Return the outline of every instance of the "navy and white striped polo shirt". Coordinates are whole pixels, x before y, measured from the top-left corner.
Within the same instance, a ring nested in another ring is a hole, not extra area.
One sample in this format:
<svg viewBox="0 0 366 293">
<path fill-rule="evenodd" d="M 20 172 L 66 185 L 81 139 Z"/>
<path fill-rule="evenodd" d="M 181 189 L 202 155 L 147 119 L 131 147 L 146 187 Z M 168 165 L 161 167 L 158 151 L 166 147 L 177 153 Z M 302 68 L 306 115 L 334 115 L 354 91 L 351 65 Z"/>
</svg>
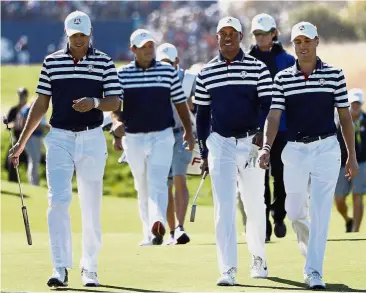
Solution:
<svg viewBox="0 0 366 293">
<path fill-rule="evenodd" d="M 216 132 L 225 137 L 239 136 L 250 130 L 256 129 L 260 126 L 259 115 L 259 108 L 261 105 L 261 98 L 267 96 L 271 96 L 272 90 L 272 80 L 270 73 L 265 64 L 240 50 L 239 54 L 235 58 L 232 62 L 226 62 L 224 58 L 221 54 L 206 64 L 197 78 L 195 97 L 195 104 L 202 105 L 210 105 L 212 117 L 212 131 Z"/>
<path fill-rule="evenodd" d="M 161 131 L 169 127 L 174 127 L 173 111 L 171 103 L 179 103 L 186 102 L 187 99 L 184 94 L 177 72 L 174 67 L 167 63 L 153 60 L 151 66 L 145 70 L 139 66 L 137 62 L 133 61 L 127 65 L 118 69 L 118 75 L 123 93 L 121 97 L 123 101 L 123 115 L 126 132 L 131 133 L 145 133 L 155 131 Z"/>
<path fill-rule="evenodd" d="M 49 123 L 54 127 L 64 129 L 70 129 L 78 127 L 95 126 L 101 125 L 103 121 L 103 114 L 101 110 L 95 109 L 83 113 L 76 111 L 72 108 L 74 100 L 85 97 L 101 98 L 114 95 L 120 96 L 122 91 L 119 83 L 115 66 L 111 58 L 104 53 L 90 46 L 85 57 L 75 64 L 73 58 L 69 53 L 69 49 L 60 50 L 47 56 L 44 60 L 36 92 L 43 95 L 52 96 L 52 115 Z"/>
<path fill-rule="evenodd" d="M 308 136 L 312 137 L 336 133 L 336 126 L 334 122 L 334 107 L 340 108 L 349 107 L 345 78 L 342 70 L 331 66 L 318 59 L 316 68 L 310 76 L 306 77 L 299 69 L 298 62 L 293 66 L 279 72 L 276 76 L 274 82 L 271 109 L 275 109 L 286 110 L 286 124 L 289 130 L 288 137 L 289 140 L 297 140 Z"/>
</svg>

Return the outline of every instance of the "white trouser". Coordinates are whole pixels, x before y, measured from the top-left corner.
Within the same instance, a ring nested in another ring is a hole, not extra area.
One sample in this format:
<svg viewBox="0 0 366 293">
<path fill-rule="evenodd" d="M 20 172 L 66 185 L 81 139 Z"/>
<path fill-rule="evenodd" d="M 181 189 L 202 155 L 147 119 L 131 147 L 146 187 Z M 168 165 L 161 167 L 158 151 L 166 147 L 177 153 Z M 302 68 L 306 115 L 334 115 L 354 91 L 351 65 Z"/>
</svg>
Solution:
<svg viewBox="0 0 366 293">
<path fill-rule="evenodd" d="M 102 128 L 98 128 L 79 132 L 73 132 L 60 129 L 52 128 L 44 140 L 46 148 L 46 161 L 47 173 L 49 206 L 48 211 L 48 224 L 53 265 L 55 267 L 61 267 L 72 268 L 72 256 L 71 229 L 69 211 L 69 207 L 72 197 L 72 178 L 75 169 L 76 174 L 80 204 L 82 216 L 82 257 L 80 265 L 90 271 L 97 272 L 97 258 L 101 245 L 101 232 L 100 217 L 101 201 L 103 189 L 103 178 L 107 155 L 106 143 Z"/>
<path fill-rule="evenodd" d="M 264 248 L 266 223 L 264 197 L 264 182 L 265 170 L 260 169 L 258 165 L 246 167 L 251 152 L 255 146 L 251 143 L 253 136 L 237 140 L 233 138 L 225 138 L 214 132 L 210 134 L 206 142 L 209 151 L 208 160 L 213 192 L 218 259 L 220 272 L 223 273 L 233 267 L 237 268 L 237 242 L 236 219 L 236 209 L 237 181 L 239 184 L 239 188 L 247 217 L 246 232 L 246 237 L 249 250 L 251 254 L 265 259 L 265 250 Z"/>
<path fill-rule="evenodd" d="M 304 272 L 307 274 L 316 271 L 322 276 L 323 274 L 323 263 L 333 200 L 336 185 L 340 168 L 340 151 L 339 144 L 336 137 L 332 136 L 325 139 L 306 144 L 294 142 L 288 142 L 282 153 L 282 160 L 284 164 L 284 180 L 287 197 L 286 196 L 285 209 L 297 236 L 301 253 L 306 257 L 306 262 Z M 309 179 L 311 180 L 310 189 L 310 214 L 311 224 L 307 219 L 308 209 L 307 204 Z"/>
<path fill-rule="evenodd" d="M 122 142 L 126 155 L 127 160 L 132 172 L 134 179 L 135 188 L 138 194 L 138 203 L 140 215 L 143 227 L 143 236 L 145 241 L 151 239 L 151 229 L 154 222 L 159 221 L 165 226 L 168 201 L 168 188 L 166 184 L 172 161 L 173 151 L 173 146 L 175 141 L 172 128 L 168 128 L 162 131 L 146 133 L 139 133 L 135 134 L 127 133 L 123 138 Z"/>
</svg>

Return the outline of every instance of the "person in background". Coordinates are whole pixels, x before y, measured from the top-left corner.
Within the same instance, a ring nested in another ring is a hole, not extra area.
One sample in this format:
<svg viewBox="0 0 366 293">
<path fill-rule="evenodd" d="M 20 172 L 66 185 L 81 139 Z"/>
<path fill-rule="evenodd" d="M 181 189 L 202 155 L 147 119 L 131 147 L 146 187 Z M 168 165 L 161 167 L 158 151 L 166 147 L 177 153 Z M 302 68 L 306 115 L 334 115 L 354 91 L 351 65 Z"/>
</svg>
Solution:
<svg viewBox="0 0 366 293">
<path fill-rule="evenodd" d="M 173 131 L 175 138 L 172 163 L 168 179 L 168 199 L 167 220 L 170 231 L 170 238 L 163 244 L 187 244 L 190 240 L 188 235 L 184 230 L 184 222 L 187 210 L 189 199 L 189 191 L 187 186 L 186 177 L 187 169 L 192 157 L 192 153 L 184 148 L 183 141 L 183 134 L 184 128 L 175 107 L 173 107 L 173 111 L 175 124 Z M 195 84 L 195 76 L 187 72 L 183 69 L 179 67 L 179 62 L 178 51 L 174 45 L 167 43 L 158 46 L 156 57 L 157 61 L 166 62 L 170 64 L 176 69 L 184 91 L 188 98 L 187 103 L 191 111 L 193 104 L 191 98 L 194 94 Z M 177 217 L 178 224 L 175 228 L 175 216 Z M 173 196 L 173 184 L 175 189 L 175 193 Z"/>
<path fill-rule="evenodd" d="M 50 129 L 45 116 L 44 115 L 42 119 L 38 126 L 32 134 L 27 142 L 25 147 L 25 151 L 27 155 L 28 162 L 28 166 L 27 171 L 28 181 L 30 184 L 38 186 L 39 184 L 39 166 L 41 161 L 42 147 L 42 138 L 45 131 Z M 34 100 L 29 104 L 24 106 L 21 110 L 22 122 L 23 127 L 30 111 L 31 107 L 34 102 Z"/>
<path fill-rule="evenodd" d="M 12 129 L 14 137 L 14 143 L 18 140 L 22 131 L 23 127 L 20 110 L 27 104 L 29 94 L 27 89 L 23 87 L 17 89 L 18 100 L 18 104 L 12 107 L 9 111 L 7 115 L 8 125 Z M 15 169 L 11 163 L 11 162 L 7 155 L 4 161 L 5 163 L 5 168 L 8 172 L 8 181 L 13 182 L 17 182 L 17 175 Z M 19 157 L 19 161 L 23 163 L 27 163 L 27 156 L 25 152 Z M 11 143 L 9 149 L 9 151 L 11 147 Z"/>
<path fill-rule="evenodd" d="M 359 232 L 360 227 L 363 216 L 363 197 L 366 193 L 366 113 L 361 109 L 364 102 L 364 95 L 361 89 L 355 88 L 350 90 L 348 95 L 350 106 L 350 111 L 354 125 L 355 133 L 355 141 L 356 155 L 359 167 L 359 172 L 357 176 L 351 180 L 347 180 L 345 176 L 345 168 L 347 157 L 347 151 L 345 143 L 343 139 L 340 126 L 338 129 L 337 134 L 341 149 L 341 166 L 336 188 L 335 193 L 335 201 L 337 209 L 344 219 L 346 224 L 346 232 Z M 348 207 L 346 201 L 346 196 L 352 191 L 353 193 L 353 218 L 348 217 Z"/>
<path fill-rule="evenodd" d="M 272 234 L 272 226 L 269 217 L 271 211 L 274 222 L 274 232 L 277 238 L 285 237 L 287 231 L 284 219 L 286 215 L 285 206 L 285 202 L 286 194 L 283 179 L 283 164 L 281 158 L 281 154 L 287 142 L 286 137 L 286 120 L 285 113 L 282 113 L 279 130 L 271 150 L 270 169 L 266 169 L 265 180 L 265 191 L 264 196 L 266 207 L 266 242 L 269 242 Z M 273 79 L 278 72 L 295 64 L 295 58 L 284 50 L 282 46 L 278 41 L 278 36 L 279 32 L 276 25 L 274 18 L 267 14 L 263 13 L 255 16 L 252 21 L 251 31 L 257 43 L 250 49 L 249 54 L 264 63 L 268 68 Z M 263 128 L 265 119 L 268 114 L 271 102 L 271 98 L 269 95 L 265 100 L 262 112 L 261 125 Z M 270 179 L 271 174 L 273 177 L 273 202 L 271 202 Z"/>
</svg>

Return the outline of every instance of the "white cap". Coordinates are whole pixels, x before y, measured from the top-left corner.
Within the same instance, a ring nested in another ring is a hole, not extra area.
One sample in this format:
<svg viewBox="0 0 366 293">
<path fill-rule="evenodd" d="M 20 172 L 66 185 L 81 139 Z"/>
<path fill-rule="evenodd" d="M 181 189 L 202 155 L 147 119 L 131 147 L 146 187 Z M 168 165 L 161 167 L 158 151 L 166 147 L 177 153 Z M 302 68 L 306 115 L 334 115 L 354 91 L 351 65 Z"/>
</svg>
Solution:
<svg viewBox="0 0 366 293">
<path fill-rule="evenodd" d="M 145 44 L 150 41 L 154 42 L 155 44 L 155 40 L 154 40 L 152 35 L 148 30 L 142 29 L 138 29 L 132 33 L 130 39 L 131 47 L 134 46 L 135 46 L 138 48 L 140 48 Z"/>
<path fill-rule="evenodd" d="M 175 62 L 177 57 L 178 57 L 178 52 L 175 46 L 169 43 L 165 43 L 158 46 L 156 54 L 156 60 L 159 61 L 166 59 L 168 59 L 172 62 Z"/>
<path fill-rule="evenodd" d="M 268 32 L 272 29 L 276 29 L 277 28 L 276 23 L 273 17 L 267 14 L 263 13 L 255 16 L 252 21 L 251 31 L 252 33 L 256 30 L 260 30 L 263 31 Z"/>
<path fill-rule="evenodd" d="M 219 21 L 217 28 L 217 32 L 218 32 L 224 27 L 230 27 L 234 28 L 237 32 L 242 32 L 242 28 L 241 24 L 239 20 L 233 17 L 229 17 L 231 16 L 223 18 Z"/>
<path fill-rule="evenodd" d="M 293 42 L 296 37 L 301 36 L 305 36 L 311 39 L 313 39 L 318 36 L 317 29 L 314 25 L 308 22 L 300 22 L 293 27 L 291 33 L 291 42 Z"/>
<path fill-rule="evenodd" d="M 362 90 L 358 88 L 354 88 L 349 91 L 348 92 L 348 99 L 350 103 L 356 102 L 360 102 L 358 103 L 363 104 L 363 98 L 364 94 Z"/>
<path fill-rule="evenodd" d="M 64 23 L 65 25 L 65 30 L 68 37 L 69 37 L 77 33 L 81 33 L 85 35 L 90 36 L 91 34 L 91 21 L 88 15 L 83 12 L 79 11 L 74 11 L 67 16 Z"/>
</svg>

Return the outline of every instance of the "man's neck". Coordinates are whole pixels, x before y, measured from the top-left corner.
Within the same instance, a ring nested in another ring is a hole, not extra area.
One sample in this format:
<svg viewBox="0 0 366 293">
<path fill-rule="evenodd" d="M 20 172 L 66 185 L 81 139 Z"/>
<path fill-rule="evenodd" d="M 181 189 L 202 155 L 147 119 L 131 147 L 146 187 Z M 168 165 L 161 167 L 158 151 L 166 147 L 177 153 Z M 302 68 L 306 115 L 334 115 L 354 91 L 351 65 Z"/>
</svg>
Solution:
<svg viewBox="0 0 366 293">
<path fill-rule="evenodd" d="M 136 61 L 139 66 L 140 67 L 144 69 L 146 69 L 150 67 L 153 61 L 151 60 L 152 61 L 148 61 L 136 59 Z"/>
<path fill-rule="evenodd" d="M 240 47 L 236 52 L 232 52 L 223 54 L 221 51 L 222 56 L 226 59 L 224 60 L 226 60 L 230 62 L 232 62 L 239 53 L 240 51 Z"/>
<path fill-rule="evenodd" d="M 84 50 L 79 52 L 74 52 L 76 51 L 71 48 L 69 49 L 70 53 L 70 54 L 74 59 L 78 61 L 82 59 L 87 53 L 89 48 L 88 47 Z"/>
<path fill-rule="evenodd" d="M 262 47 L 258 46 L 258 49 L 262 52 L 267 52 L 271 51 L 272 47 L 272 43 L 270 46 L 260 46 Z"/>
<path fill-rule="evenodd" d="M 315 58 L 314 60 L 308 61 L 298 61 L 299 65 L 301 71 L 306 74 L 309 75 L 316 69 L 317 59 Z"/>
</svg>

